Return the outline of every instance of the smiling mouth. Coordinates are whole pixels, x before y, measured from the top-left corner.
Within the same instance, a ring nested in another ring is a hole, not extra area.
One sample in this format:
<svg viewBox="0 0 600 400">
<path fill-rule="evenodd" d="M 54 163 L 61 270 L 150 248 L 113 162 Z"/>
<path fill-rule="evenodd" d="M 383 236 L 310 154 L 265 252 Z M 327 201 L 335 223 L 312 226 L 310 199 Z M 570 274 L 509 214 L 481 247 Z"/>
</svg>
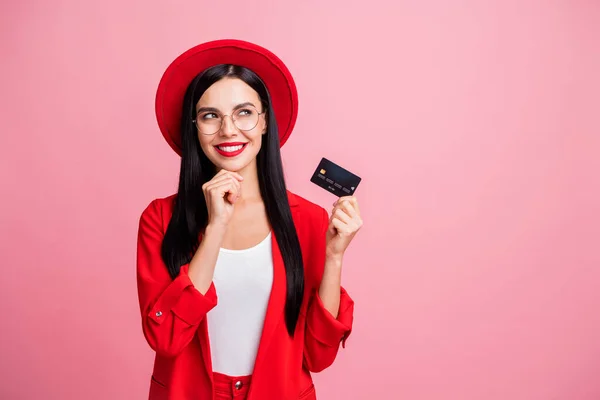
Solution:
<svg viewBox="0 0 600 400">
<path fill-rule="evenodd" d="M 247 144 L 243 144 L 232 146 L 214 146 L 218 149 L 223 152 L 230 153 L 232 153 L 240 150 L 248 144 L 246 143 Z"/>
</svg>

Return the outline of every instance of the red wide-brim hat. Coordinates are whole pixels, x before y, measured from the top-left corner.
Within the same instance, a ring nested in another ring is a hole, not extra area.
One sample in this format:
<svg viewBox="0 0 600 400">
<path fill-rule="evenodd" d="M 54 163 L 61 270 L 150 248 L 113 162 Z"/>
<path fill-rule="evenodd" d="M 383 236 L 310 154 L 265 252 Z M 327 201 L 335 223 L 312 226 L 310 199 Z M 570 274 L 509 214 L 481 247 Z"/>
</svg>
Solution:
<svg viewBox="0 0 600 400">
<path fill-rule="evenodd" d="M 155 105 L 156 116 L 161 132 L 168 143 L 177 154 L 182 155 L 180 127 L 182 108 L 185 93 L 190 83 L 198 74 L 211 67 L 220 64 L 232 64 L 248 68 L 260 77 L 269 91 L 278 127 L 280 147 L 286 142 L 291 133 L 296 121 L 298 109 L 298 101 L 297 90 L 292 75 L 285 65 L 275 54 L 264 48 L 249 42 L 231 39 L 225 39 L 207 42 L 196 46 L 188 50 L 176 58 L 168 67 L 161 78 L 157 91 Z"/>
</svg>

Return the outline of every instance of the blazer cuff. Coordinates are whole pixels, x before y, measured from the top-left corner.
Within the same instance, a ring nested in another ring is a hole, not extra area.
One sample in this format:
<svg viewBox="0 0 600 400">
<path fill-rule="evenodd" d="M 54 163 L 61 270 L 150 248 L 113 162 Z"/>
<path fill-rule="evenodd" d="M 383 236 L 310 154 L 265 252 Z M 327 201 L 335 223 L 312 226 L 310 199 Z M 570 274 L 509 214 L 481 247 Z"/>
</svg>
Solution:
<svg viewBox="0 0 600 400">
<path fill-rule="evenodd" d="M 216 290 L 212 282 L 207 292 L 203 295 L 196 289 L 188 275 L 188 265 L 183 265 L 180 270 L 180 273 L 166 289 L 152 308 L 149 313 L 149 317 L 160 325 L 164 321 L 167 314 L 172 311 L 179 318 L 190 325 L 194 325 L 199 324 L 205 314 L 217 305 L 217 297 Z"/>
<path fill-rule="evenodd" d="M 307 326 L 310 332 L 315 339 L 324 344 L 331 347 L 339 346 L 340 340 L 345 348 L 345 343 L 352 330 L 354 303 L 344 288 L 342 286 L 340 296 L 340 305 L 337 319 L 327 310 L 319 296 L 318 291 L 315 292 L 310 311 L 307 316 Z"/>
</svg>

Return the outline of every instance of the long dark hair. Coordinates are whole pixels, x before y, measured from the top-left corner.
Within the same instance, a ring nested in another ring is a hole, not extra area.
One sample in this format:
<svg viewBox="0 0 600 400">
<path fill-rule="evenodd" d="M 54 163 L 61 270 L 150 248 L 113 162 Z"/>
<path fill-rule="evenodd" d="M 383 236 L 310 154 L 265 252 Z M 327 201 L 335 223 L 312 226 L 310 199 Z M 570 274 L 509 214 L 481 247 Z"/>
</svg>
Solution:
<svg viewBox="0 0 600 400">
<path fill-rule="evenodd" d="M 175 201 L 172 216 L 162 243 L 162 257 L 172 278 L 178 276 L 181 266 L 190 262 L 193 255 L 199 244 L 199 234 L 204 232 L 208 221 L 208 211 L 202 188 L 203 184 L 212 179 L 216 172 L 216 167 L 204 153 L 200 146 L 195 125 L 192 121 L 195 116 L 195 106 L 204 92 L 214 83 L 226 77 L 239 78 L 255 90 L 260 97 L 263 109 L 267 111 L 267 131 L 262 140 L 262 144 L 257 156 L 258 181 L 261 195 L 265 205 L 267 216 L 280 248 L 286 271 L 287 291 L 285 307 L 285 321 L 289 335 L 293 336 L 296 327 L 304 292 L 304 270 L 300 245 L 290 210 L 281 159 L 278 129 L 268 90 L 260 78 L 252 71 L 244 67 L 222 64 L 210 68 L 197 75 L 188 87 L 184 98 L 181 122 L 182 150 L 178 191 Z"/>
</svg>

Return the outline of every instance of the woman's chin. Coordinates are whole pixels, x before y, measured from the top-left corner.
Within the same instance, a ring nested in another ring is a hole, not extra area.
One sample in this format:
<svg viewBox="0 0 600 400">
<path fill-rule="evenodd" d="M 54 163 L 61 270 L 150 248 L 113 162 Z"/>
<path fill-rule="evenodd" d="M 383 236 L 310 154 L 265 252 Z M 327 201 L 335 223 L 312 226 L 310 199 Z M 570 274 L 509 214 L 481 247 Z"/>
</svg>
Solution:
<svg viewBox="0 0 600 400">
<path fill-rule="evenodd" d="M 250 165 L 255 158 L 250 158 L 248 154 L 241 153 L 237 156 L 231 157 L 224 156 L 215 151 L 211 149 L 209 157 L 210 161 L 217 167 L 217 171 L 223 169 L 234 172 L 238 172 L 244 169 Z"/>
<path fill-rule="evenodd" d="M 218 156 L 211 160 L 218 170 L 224 169 L 232 172 L 237 172 L 245 167 L 247 163 L 244 162 L 244 160 L 228 160 Z"/>
</svg>

